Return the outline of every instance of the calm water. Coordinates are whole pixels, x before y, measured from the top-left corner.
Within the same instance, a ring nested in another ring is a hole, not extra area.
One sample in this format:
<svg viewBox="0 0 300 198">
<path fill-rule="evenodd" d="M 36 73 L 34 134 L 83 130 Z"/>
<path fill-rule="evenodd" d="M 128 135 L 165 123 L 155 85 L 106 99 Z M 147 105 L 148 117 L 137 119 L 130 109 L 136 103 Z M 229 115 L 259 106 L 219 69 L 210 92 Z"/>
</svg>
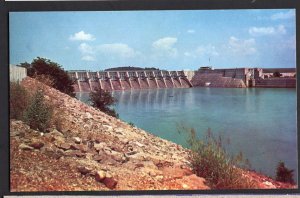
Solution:
<svg viewBox="0 0 300 198">
<path fill-rule="evenodd" d="M 223 137 L 230 138 L 230 143 L 229 148 L 231 152 L 237 152 L 242 151 L 245 157 L 249 159 L 253 169 L 268 175 L 274 177 L 277 163 L 281 160 L 284 161 L 287 167 L 295 170 L 295 175 L 297 175 L 297 143 L 296 120 L 296 89 L 291 89 L 253 88 L 249 89 L 211 88 L 193 88 L 189 89 L 171 89 L 143 90 L 114 92 L 113 95 L 118 101 L 115 108 L 119 114 L 121 119 L 128 122 L 132 122 L 137 126 L 158 136 L 186 146 L 186 140 L 184 134 L 177 133 L 177 128 L 182 122 L 185 126 L 195 128 L 199 137 L 203 137 L 209 127 L 214 134 L 222 134 Z M 87 100 L 89 94 L 81 94 L 77 96 L 83 101 Z"/>
</svg>

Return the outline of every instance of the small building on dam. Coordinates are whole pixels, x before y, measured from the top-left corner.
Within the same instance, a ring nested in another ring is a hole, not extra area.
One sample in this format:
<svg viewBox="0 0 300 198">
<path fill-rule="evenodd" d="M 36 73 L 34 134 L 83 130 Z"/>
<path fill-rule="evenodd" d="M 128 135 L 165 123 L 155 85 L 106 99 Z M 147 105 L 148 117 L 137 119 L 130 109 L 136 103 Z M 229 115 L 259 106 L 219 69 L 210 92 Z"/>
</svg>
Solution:
<svg viewBox="0 0 300 198">
<path fill-rule="evenodd" d="M 74 84 L 75 92 L 89 92 L 97 89 L 101 89 L 109 91 L 121 90 L 142 89 L 178 88 L 203 87 L 212 87 L 245 88 L 249 87 L 290 88 L 296 88 L 296 68 L 241 68 L 219 69 L 213 69 L 210 67 L 202 67 L 196 71 L 171 71 L 155 69 L 135 69 L 122 67 L 120 68 L 112 68 L 105 71 L 94 71 L 94 72 L 82 70 L 67 71 L 69 76 L 74 80 Z M 280 76 L 273 76 L 276 72 L 280 74 Z"/>
</svg>

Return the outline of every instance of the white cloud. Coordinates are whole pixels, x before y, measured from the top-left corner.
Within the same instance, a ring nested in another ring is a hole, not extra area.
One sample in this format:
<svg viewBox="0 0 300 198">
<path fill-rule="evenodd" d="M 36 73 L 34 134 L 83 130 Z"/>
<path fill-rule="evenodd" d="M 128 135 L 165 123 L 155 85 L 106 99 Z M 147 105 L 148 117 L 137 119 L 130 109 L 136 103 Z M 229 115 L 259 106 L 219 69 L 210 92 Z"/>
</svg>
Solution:
<svg viewBox="0 0 300 198">
<path fill-rule="evenodd" d="M 93 46 L 86 43 L 81 43 L 78 48 L 81 53 L 82 57 L 81 59 L 84 60 L 88 61 L 92 61 L 97 60 L 94 58 L 96 54 L 99 54 L 107 56 L 109 58 L 132 58 L 137 56 L 141 54 L 142 53 L 138 52 L 131 48 L 126 44 L 121 43 L 105 44 L 100 45 L 96 46 Z"/>
<path fill-rule="evenodd" d="M 195 32 L 196 31 L 192 29 L 188 29 L 190 30 L 187 30 L 187 33 L 194 34 Z"/>
<path fill-rule="evenodd" d="M 70 35 L 69 39 L 71 40 L 80 41 L 91 41 L 95 40 L 95 37 L 91 34 L 86 33 L 83 31 L 81 31 L 74 34 L 75 35 Z"/>
<path fill-rule="evenodd" d="M 240 55 L 250 55 L 256 53 L 257 51 L 255 47 L 256 44 L 255 39 L 242 40 L 237 38 L 233 36 L 232 35 L 229 39 L 227 49 L 233 53 Z"/>
<path fill-rule="evenodd" d="M 103 44 L 97 47 L 97 50 L 102 53 L 104 54 L 118 56 L 122 58 L 132 58 L 138 55 L 140 53 L 138 52 L 137 52 L 133 49 L 128 46 L 127 44 L 119 43 L 114 43 L 112 44 Z"/>
<path fill-rule="evenodd" d="M 206 55 L 209 56 L 219 56 L 219 54 L 216 49 L 216 47 L 210 44 L 206 46 L 199 46 L 196 50 L 196 54 L 200 56 Z"/>
<path fill-rule="evenodd" d="M 281 34 L 285 34 L 286 32 L 285 26 L 284 25 L 280 25 L 276 27 L 269 26 L 271 27 L 253 27 L 249 28 L 249 34 L 253 36 L 257 36 L 270 35 Z"/>
<path fill-rule="evenodd" d="M 178 53 L 177 49 L 173 46 L 176 44 L 177 40 L 177 38 L 173 37 L 166 37 L 162 38 L 157 40 L 158 41 L 153 42 L 152 46 L 154 50 L 156 56 L 165 56 L 176 57 Z"/>
<path fill-rule="evenodd" d="M 184 52 L 184 56 L 191 57 L 192 57 L 194 56 L 195 55 L 189 52 Z"/>
<path fill-rule="evenodd" d="M 271 18 L 272 20 L 285 19 L 289 19 L 295 17 L 295 10 L 290 10 L 286 12 L 280 12 L 272 15 Z"/>
<path fill-rule="evenodd" d="M 281 41 L 279 44 L 280 48 L 287 49 L 297 50 L 296 49 L 296 36 L 294 35 L 286 39 Z"/>
<path fill-rule="evenodd" d="M 90 61 L 96 61 L 95 57 L 88 55 L 86 55 L 82 57 L 81 60 Z"/>
<path fill-rule="evenodd" d="M 167 49 L 172 48 L 175 43 L 177 42 L 177 38 L 173 37 L 166 37 L 164 38 L 158 39 L 157 41 L 153 42 L 152 46 L 155 48 L 160 49 Z"/>
<path fill-rule="evenodd" d="M 209 44 L 209 45 L 204 46 L 204 45 L 199 46 L 193 51 L 188 51 L 184 53 L 184 56 L 188 57 L 192 57 L 194 58 L 204 56 L 210 57 L 215 56 L 219 56 L 219 53 L 214 45 Z"/>
<path fill-rule="evenodd" d="M 277 32 L 281 34 L 285 34 L 286 32 L 285 26 L 283 25 L 279 25 L 277 28 Z"/>
<path fill-rule="evenodd" d="M 252 27 L 249 29 L 249 33 L 252 35 L 256 35 L 255 36 L 259 35 L 263 35 L 274 34 L 275 30 L 274 27 Z"/>
<path fill-rule="evenodd" d="M 95 49 L 91 46 L 85 43 L 81 43 L 78 48 L 81 53 L 84 54 L 94 54 L 95 53 Z"/>
</svg>

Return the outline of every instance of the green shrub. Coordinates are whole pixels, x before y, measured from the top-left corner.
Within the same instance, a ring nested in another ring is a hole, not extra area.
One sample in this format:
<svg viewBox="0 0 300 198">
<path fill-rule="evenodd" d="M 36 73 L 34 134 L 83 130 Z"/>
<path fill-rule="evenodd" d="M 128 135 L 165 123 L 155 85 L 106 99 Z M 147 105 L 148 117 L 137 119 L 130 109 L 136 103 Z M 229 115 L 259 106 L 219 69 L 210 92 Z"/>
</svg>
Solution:
<svg viewBox="0 0 300 198">
<path fill-rule="evenodd" d="M 280 161 L 277 166 L 276 173 L 276 180 L 282 182 L 294 184 L 295 182 L 293 178 L 293 174 L 294 170 L 291 170 L 285 167 L 285 163 L 281 161 Z"/>
<path fill-rule="evenodd" d="M 48 104 L 44 101 L 44 94 L 42 90 L 37 90 L 32 97 L 31 101 L 24 113 L 24 121 L 33 129 L 43 131 L 49 127 L 50 126 L 53 110 L 53 108 Z"/>
<path fill-rule="evenodd" d="M 116 101 L 116 99 L 112 96 L 110 92 L 100 89 L 96 89 L 96 90 L 90 93 L 90 97 L 89 101 L 90 101 L 92 106 L 98 109 L 111 116 L 118 118 L 119 116 L 114 109 L 111 109 L 110 106 L 114 105 Z"/>
<path fill-rule="evenodd" d="M 239 167 L 245 168 L 250 166 L 248 160 L 244 160 L 242 153 L 232 157 L 228 154 L 224 148 L 223 143 L 222 137 L 215 138 L 210 129 L 208 129 L 207 134 L 204 140 L 198 139 L 196 136 L 196 132 L 193 128 L 188 130 L 189 135 L 187 140 L 191 150 L 189 158 L 192 167 L 195 174 L 206 179 L 206 180 L 213 189 L 243 189 L 256 188 L 256 184 L 251 181 L 243 176 L 243 171 Z"/>
<path fill-rule="evenodd" d="M 28 93 L 23 86 L 22 87 L 19 83 L 11 82 L 10 85 L 10 118 L 12 119 L 16 119 L 21 120 L 23 117 L 24 110 L 27 108 L 29 101 L 29 95 Z"/>
</svg>

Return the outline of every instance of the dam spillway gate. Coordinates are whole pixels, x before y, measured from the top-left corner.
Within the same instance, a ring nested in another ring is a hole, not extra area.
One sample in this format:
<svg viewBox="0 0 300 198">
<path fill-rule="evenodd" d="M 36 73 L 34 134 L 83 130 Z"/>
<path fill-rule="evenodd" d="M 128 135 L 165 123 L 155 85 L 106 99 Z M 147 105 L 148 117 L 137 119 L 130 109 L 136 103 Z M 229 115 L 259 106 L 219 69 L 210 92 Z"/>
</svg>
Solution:
<svg viewBox="0 0 300 198">
<path fill-rule="evenodd" d="M 150 70 L 128 71 L 102 71 L 94 72 L 81 70 L 79 71 L 68 71 L 68 74 L 74 82 L 74 86 L 75 92 L 89 92 L 94 91 L 97 89 L 102 89 L 108 91 L 122 90 L 143 89 L 148 89 L 171 88 L 186 88 L 193 87 L 188 77 L 184 71 L 177 71 L 155 70 Z"/>
</svg>

